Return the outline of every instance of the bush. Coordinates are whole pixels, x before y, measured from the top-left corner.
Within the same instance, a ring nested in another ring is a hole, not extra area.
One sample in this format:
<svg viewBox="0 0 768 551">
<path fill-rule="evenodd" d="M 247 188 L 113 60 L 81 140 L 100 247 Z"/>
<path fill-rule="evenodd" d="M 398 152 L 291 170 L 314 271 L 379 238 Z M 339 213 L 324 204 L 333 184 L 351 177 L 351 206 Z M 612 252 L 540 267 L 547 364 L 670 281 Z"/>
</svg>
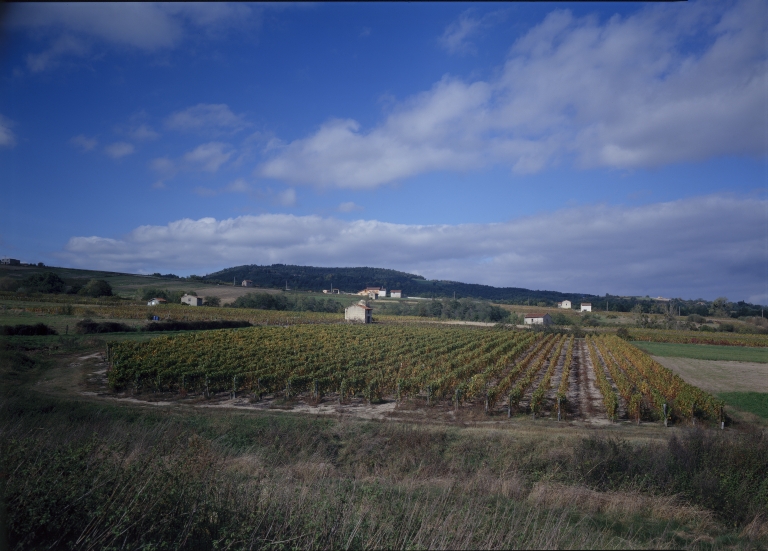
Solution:
<svg viewBox="0 0 768 551">
<path fill-rule="evenodd" d="M 221 301 L 220 297 L 212 296 L 214 297 L 204 297 L 204 306 L 215 307 L 220 307 L 221 303 Z"/>
<path fill-rule="evenodd" d="M 617 330 L 616 335 L 621 338 L 626 340 L 630 340 L 630 336 L 629 331 L 624 327 L 622 327 Z"/>
<path fill-rule="evenodd" d="M 24 279 L 21 283 L 23 290 L 29 293 L 62 293 L 66 290 L 66 285 L 63 279 L 53 272 L 45 272 L 40 274 L 33 274 Z"/>
<path fill-rule="evenodd" d="M 96 298 L 106 296 L 112 296 L 113 292 L 110 284 L 103 280 L 91 279 L 78 293 L 78 294 Z"/>
<path fill-rule="evenodd" d="M 76 333 L 83 334 L 113 333 L 116 332 L 131 332 L 136 330 L 134 328 L 123 323 L 113 322 L 95 322 L 89 319 L 84 319 L 76 324 Z"/>
<path fill-rule="evenodd" d="M 696 314 L 692 314 L 688 316 L 687 317 L 687 321 L 697 323 L 705 323 L 706 319 L 706 318 L 700 315 Z"/>
<path fill-rule="evenodd" d="M 58 334 L 56 330 L 42 323 L 40 323 L 33 325 L 24 325 L 22 324 L 13 326 L 1 325 L 2 330 L 0 333 L 10 336 L 16 335 L 25 336 L 54 335 Z"/>
<path fill-rule="evenodd" d="M 217 321 L 177 321 L 155 322 L 147 324 L 143 329 L 148 332 L 165 331 L 198 330 L 230 329 L 235 328 L 250 327 L 251 323 L 247 321 L 227 320 L 221 320 Z"/>
</svg>

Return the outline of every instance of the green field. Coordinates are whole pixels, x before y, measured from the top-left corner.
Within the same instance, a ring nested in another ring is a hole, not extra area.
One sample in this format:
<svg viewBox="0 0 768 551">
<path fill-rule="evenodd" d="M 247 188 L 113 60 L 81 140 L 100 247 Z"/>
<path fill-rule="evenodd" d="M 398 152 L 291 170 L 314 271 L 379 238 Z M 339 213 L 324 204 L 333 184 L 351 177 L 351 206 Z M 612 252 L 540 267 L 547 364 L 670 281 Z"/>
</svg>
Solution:
<svg viewBox="0 0 768 551">
<path fill-rule="evenodd" d="M 768 393 L 750 392 L 728 392 L 719 394 L 720 398 L 726 401 L 727 404 L 737 408 L 754 414 L 768 420 Z"/>
<path fill-rule="evenodd" d="M 732 361 L 768 363 L 768 348 L 688 344 L 664 343 L 633 341 L 632 344 L 652 355 L 664 357 L 677 357 L 708 360 Z"/>
</svg>

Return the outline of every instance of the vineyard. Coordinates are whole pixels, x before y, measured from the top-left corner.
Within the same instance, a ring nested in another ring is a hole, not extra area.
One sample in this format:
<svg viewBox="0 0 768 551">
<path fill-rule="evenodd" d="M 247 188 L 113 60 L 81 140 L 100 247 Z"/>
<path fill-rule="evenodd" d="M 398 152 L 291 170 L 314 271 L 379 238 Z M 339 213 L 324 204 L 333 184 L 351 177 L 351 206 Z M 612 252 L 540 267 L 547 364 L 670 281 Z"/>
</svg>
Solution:
<svg viewBox="0 0 768 551">
<path fill-rule="evenodd" d="M 426 407 L 439 407 L 453 411 L 480 408 L 489 415 L 531 414 L 537 416 L 611 420 L 660 421 L 701 419 L 722 420 L 722 402 L 684 381 L 637 348 L 614 336 L 603 336 L 575 339 L 571 336 L 496 329 L 407 326 L 295 325 L 212 331 L 156 338 L 145 342 L 121 342 L 108 346 L 108 383 L 114 391 L 135 394 L 162 392 L 204 398 L 247 398 L 251 400 L 299 400 L 316 404 L 332 401 L 340 404 L 363 400 L 369 403 L 410 401 Z"/>
<path fill-rule="evenodd" d="M 768 347 L 768 335 L 758 334 L 722 333 L 711 333 L 700 331 L 686 331 L 655 329 L 631 329 L 630 332 L 632 340 L 682 344 L 701 344 L 751 347 Z"/>
</svg>

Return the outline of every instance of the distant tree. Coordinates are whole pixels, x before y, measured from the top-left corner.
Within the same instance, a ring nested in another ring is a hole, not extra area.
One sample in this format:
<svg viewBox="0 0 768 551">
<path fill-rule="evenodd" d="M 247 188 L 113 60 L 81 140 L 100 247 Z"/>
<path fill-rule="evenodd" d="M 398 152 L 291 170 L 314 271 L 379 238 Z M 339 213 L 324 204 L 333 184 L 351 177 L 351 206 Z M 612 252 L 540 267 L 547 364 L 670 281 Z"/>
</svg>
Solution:
<svg viewBox="0 0 768 551">
<path fill-rule="evenodd" d="M 113 294 L 112 288 L 110 284 L 104 280 L 91 279 L 79 292 L 78 294 L 95 298 L 106 296 L 112 296 Z"/>
<path fill-rule="evenodd" d="M 26 292 L 53 293 L 61 293 L 65 291 L 66 285 L 63 279 L 53 272 L 44 272 L 37 274 L 32 274 L 23 280 L 21 286 Z"/>
<path fill-rule="evenodd" d="M 205 296 L 207 297 L 204 297 L 204 304 L 205 306 L 214 307 L 220 307 L 221 305 L 221 301 L 220 297 L 213 296 L 209 297 Z"/>
</svg>

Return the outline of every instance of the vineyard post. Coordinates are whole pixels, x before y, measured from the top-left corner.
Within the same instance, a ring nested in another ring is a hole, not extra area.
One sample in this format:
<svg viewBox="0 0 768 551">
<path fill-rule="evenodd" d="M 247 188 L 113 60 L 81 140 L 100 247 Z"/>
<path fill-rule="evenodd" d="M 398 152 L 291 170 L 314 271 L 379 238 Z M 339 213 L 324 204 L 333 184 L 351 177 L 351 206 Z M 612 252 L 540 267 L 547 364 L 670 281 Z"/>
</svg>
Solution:
<svg viewBox="0 0 768 551">
<path fill-rule="evenodd" d="M 459 407 L 461 391 L 460 388 L 457 388 L 455 392 L 455 411 L 457 411 L 458 413 Z"/>
<path fill-rule="evenodd" d="M 232 397 L 232 399 L 236 398 L 237 384 L 237 377 L 235 374 L 233 377 Z"/>
<path fill-rule="evenodd" d="M 318 384 L 317 380 L 314 380 L 313 385 L 313 396 L 315 400 L 318 400 L 319 395 Z"/>
<path fill-rule="evenodd" d="M 206 373 L 205 380 L 205 389 L 204 396 L 206 399 L 210 397 L 209 390 L 209 379 L 207 374 Z"/>
<path fill-rule="evenodd" d="M 396 403 L 398 403 L 399 405 L 401 398 L 401 382 L 399 381 L 397 382 L 396 395 Z"/>
<path fill-rule="evenodd" d="M 485 406 L 484 411 L 487 416 L 489 413 L 489 400 L 488 391 L 486 388 L 485 397 Z"/>
<path fill-rule="evenodd" d="M 508 409 L 508 418 L 511 418 L 512 406 L 512 398 L 511 393 L 508 397 L 508 405 L 507 403 Z"/>
<path fill-rule="evenodd" d="M 721 424 L 721 430 L 725 429 L 724 428 L 724 409 L 722 405 L 721 404 L 719 413 Z"/>
<path fill-rule="evenodd" d="M 663 405 L 664 424 L 665 427 L 668 427 L 667 412 L 667 405 L 665 402 Z"/>
<path fill-rule="evenodd" d="M 427 386 L 427 406 L 430 406 L 431 404 L 432 390 L 432 386 L 431 384 Z"/>
<path fill-rule="evenodd" d="M 559 395 L 557 398 L 557 409 L 558 421 L 561 421 L 561 399 Z"/>
</svg>

